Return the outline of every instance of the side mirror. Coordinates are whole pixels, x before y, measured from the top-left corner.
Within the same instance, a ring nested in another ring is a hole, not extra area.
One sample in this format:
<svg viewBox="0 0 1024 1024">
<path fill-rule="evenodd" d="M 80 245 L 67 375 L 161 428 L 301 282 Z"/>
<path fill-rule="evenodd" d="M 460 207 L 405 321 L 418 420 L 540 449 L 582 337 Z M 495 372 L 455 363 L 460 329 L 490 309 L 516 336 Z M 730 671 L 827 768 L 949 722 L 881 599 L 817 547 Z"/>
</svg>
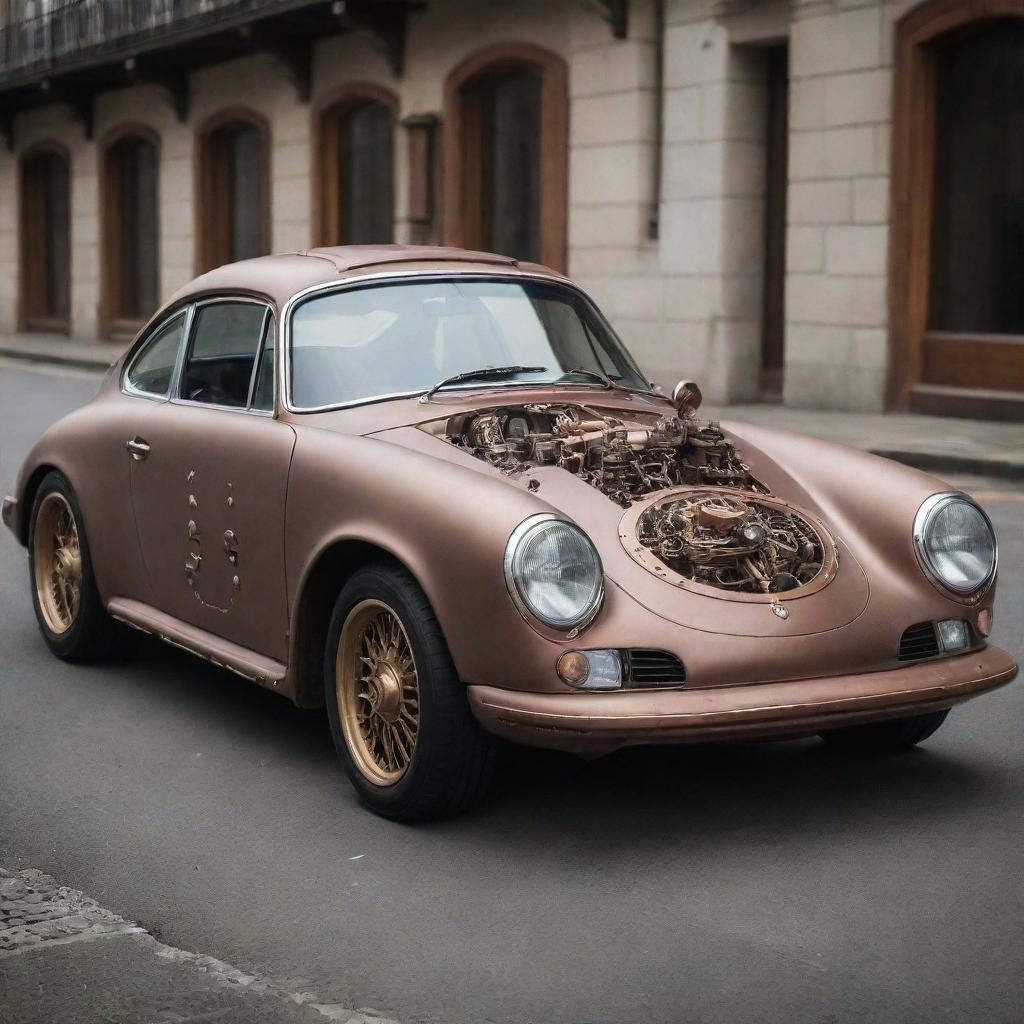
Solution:
<svg viewBox="0 0 1024 1024">
<path fill-rule="evenodd" d="M 681 380 L 675 386 L 672 393 L 672 400 L 681 419 L 693 419 L 702 402 L 702 393 L 696 382 L 687 380 Z"/>
</svg>

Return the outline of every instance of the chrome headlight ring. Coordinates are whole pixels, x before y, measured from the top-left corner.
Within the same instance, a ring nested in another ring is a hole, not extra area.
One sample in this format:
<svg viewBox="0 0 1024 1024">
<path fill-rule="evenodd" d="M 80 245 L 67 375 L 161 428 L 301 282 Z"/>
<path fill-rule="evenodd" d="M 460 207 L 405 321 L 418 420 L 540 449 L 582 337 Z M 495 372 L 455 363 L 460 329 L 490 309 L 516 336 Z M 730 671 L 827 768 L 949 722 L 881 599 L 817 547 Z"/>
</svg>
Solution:
<svg viewBox="0 0 1024 1024">
<path fill-rule="evenodd" d="M 990 519 L 983 509 L 965 493 L 950 491 L 931 495 L 921 505 L 915 517 L 913 529 L 913 543 L 918 560 L 924 574 L 940 591 L 965 603 L 973 604 L 983 596 L 994 579 L 997 571 L 998 550 L 995 532 Z M 971 529 L 985 531 L 984 536 L 977 532 L 974 539 L 980 542 L 980 554 L 971 552 L 978 565 L 973 577 L 965 568 L 964 548 L 943 551 L 937 550 L 942 539 L 935 534 L 936 529 L 949 529 L 947 519 L 956 513 L 959 504 L 962 521 L 965 513 Z"/>
<path fill-rule="evenodd" d="M 504 574 L 510 596 L 522 614 L 548 628 L 573 635 L 593 621 L 604 601 L 603 568 L 598 552 L 585 532 L 575 524 L 551 513 L 540 513 L 527 518 L 513 530 L 506 545 L 504 556 Z M 543 545 L 556 541 L 554 551 L 549 549 L 544 557 Z M 551 558 L 554 554 L 567 555 L 572 561 Z M 566 551 L 558 551 L 558 540 Z M 574 564 L 575 572 L 566 573 Z"/>
</svg>

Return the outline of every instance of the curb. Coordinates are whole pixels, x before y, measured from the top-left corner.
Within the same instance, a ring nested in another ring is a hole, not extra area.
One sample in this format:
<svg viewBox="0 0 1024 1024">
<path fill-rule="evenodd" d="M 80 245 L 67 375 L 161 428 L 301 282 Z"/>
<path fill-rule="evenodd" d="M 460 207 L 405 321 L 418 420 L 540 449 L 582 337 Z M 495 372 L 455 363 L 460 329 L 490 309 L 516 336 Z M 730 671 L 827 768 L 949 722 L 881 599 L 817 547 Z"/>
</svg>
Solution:
<svg viewBox="0 0 1024 1024">
<path fill-rule="evenodd" d="M 943 472 L 994 477 L 1017 480 L 1024 479 L 1024 463 L 998 459 L 935 452 L 877 448 L 871 448 L 869 453 L 890 459 L 911 467 L 931 472 Z"/>
<path fill-rule="evenodd" d="M 106 372 L 113 363 L 87 357 L 45 352 L 32 352 L 0 345 L 0 358 L 39 365 L 54 365 L 95 372 L 101 374 Z"/>
</svg>

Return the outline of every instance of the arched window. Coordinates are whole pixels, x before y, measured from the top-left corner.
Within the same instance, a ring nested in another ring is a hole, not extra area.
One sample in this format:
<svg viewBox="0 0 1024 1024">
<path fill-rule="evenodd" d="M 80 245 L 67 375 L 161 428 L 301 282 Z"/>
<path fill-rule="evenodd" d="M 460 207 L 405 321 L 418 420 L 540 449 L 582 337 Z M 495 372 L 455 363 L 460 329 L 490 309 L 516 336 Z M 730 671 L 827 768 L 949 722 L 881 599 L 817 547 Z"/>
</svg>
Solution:
<svg viewBox="0 0 1024 1024">
<path fill-rule="evenodd" d="M 467 60 L 450 75 L 446 88 L 445 181 L 445 240 L 450 244 L 491 250 L 523 260 L 539 261 L 558 269 L 566 269 L 567 113 L 566 73 L 564 62 L 554 54 L 528 44 L 493 47 Z"/>
<path fill-rule="evenodd" d="M 391 243 L 394 238 L 394 131 L 396 101 L 390 93 L 371 85 L 353 85 L 330 97 L 320 107 L 315 126 L 318 149 L 318 194 L 315 198 L 319 217 L 317 240 L 322 245 Z"/>
<path fill-rule="evenodd" d="M 101 159 L 103 248 L 102 270 L 103 326 L 106 332 L 116 334 L 133 334 L 159 304 L 159 244 L 157 191 L 159 159 L 156 137 L 146 128 L 121 130 L 103 146 Z"/>
<path fill-rule="evenodd" d="M 55 144 L 46 144 L 26 152 L 21 163 L 21 305 L 23 326 L 29 330 L 68 331 L 70 310 L 70 185 L 69 162 L 66 152 Z"/>
<path fill-rule="evenodd" d="M 198 209 L 199 268 L 205 270 L 227 263 L 267 254 L 270 249 L 269 163 L 269 132 L 262 118 L 248 111 L 229 111 L 216 116 L 200 132 L 200 161 Z"/>
<path fill-rule="evenodd" d="M 999 0 L 980 9 L 968 1 L 930 0 L 901 20 L 897 38 L 897 80 L 893 174 L 892 317 L 894 398 L 897 402 L 925 412 L 1024 418 L 1024 291 L 1020 284 L 1024 263 L 1024 4 L 1019 0 Z"/>
</svg>

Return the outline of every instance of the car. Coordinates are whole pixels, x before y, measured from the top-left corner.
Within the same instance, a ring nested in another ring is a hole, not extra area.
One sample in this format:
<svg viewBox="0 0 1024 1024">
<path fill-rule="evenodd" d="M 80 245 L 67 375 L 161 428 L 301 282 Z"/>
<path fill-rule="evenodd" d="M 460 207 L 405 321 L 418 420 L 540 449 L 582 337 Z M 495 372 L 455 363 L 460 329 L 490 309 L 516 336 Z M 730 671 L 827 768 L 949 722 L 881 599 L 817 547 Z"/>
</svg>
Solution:
<svg viewBox="0 0 1024 1024">
<path fill-rule="evenodd" d="M 325 247 L 244 261 L 205 273 L 170 299 L 108 373 L 95 398 L 51 427 L 29 453 L 2 516 L 28 553 L 32 599 L 42 637 L 56 656 L 73 661 L 108 657 L 126 647 L 126 625 L 164 639 L 310 708 L 325 707 L 338 754 L 361 800 L 380 815 L 405 821 L 460 813 L 484 796 L 502 740 L 595 756 L 632 745 L 816 735 L 847 752 L 911 748 L 937 730 L 952 706 L 1013 680 L 1018 666 L 990 643 L 997 570 L 997 542 L 988 516 L 972 498 L 921 472 L 862 452 L 769 428 L 699 419 L 700 388 L 683 380 L 668 397 L 646 377 L 592 300 L 560 273 L 498 255 L 429 247 Z"/>
</svg>

